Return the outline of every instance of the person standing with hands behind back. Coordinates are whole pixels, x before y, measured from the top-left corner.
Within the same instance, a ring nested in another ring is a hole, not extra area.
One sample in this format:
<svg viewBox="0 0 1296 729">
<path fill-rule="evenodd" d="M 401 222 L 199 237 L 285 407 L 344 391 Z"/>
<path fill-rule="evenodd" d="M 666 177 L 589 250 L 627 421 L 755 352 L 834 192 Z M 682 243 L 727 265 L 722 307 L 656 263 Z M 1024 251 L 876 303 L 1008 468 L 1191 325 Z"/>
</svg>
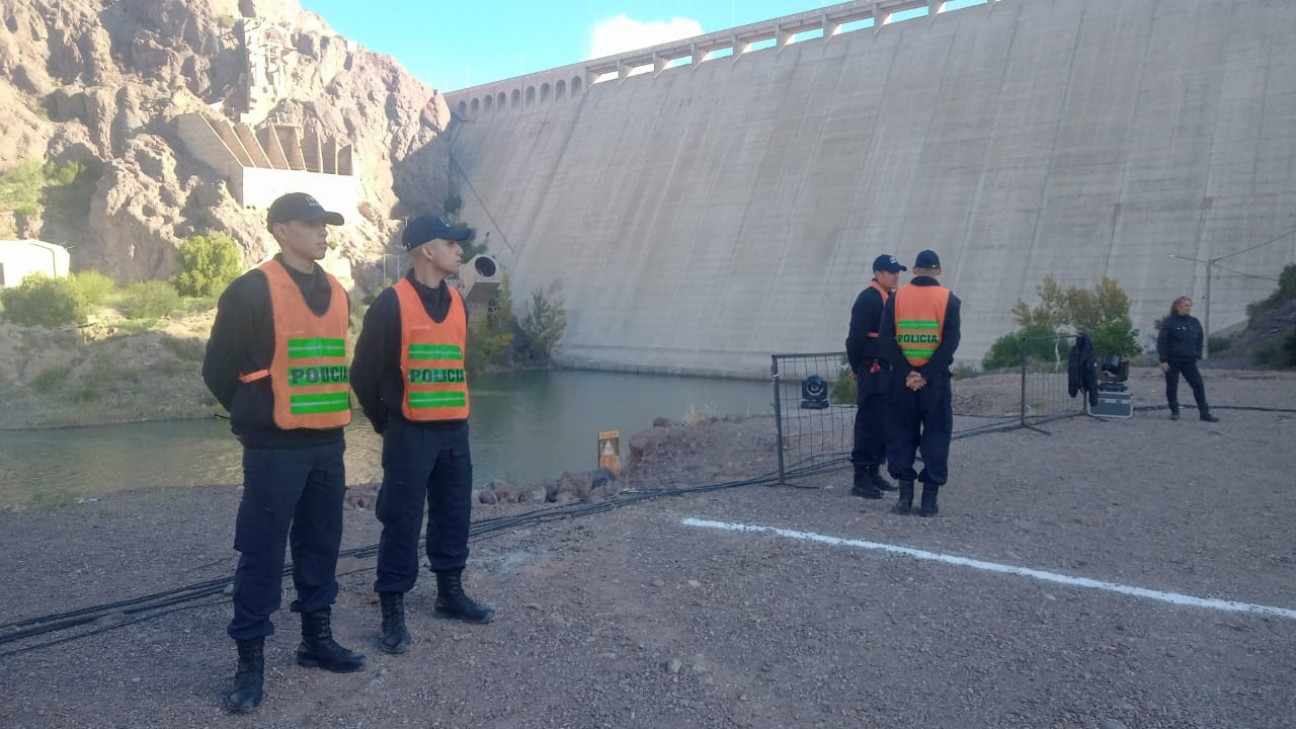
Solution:
<svg viewBox="0 0 1296 729">
<path fill-rule="evenodd" d="M 275 632 L 270 617 L 280 607 L 286 542 L 290 545 L 297 598 L 290 607 L 301 614 L 302 640 L 296 654 L 297 664 L 345 674 L 364 669 L 365 658 L 333 641 L 329 613 L 339 591 L 335 573 L 343 527 L 345 485 L 343 428 L 351 417 L 345 346 L 350 316 L 349 299 L 340 284 L 317 264 L 327 253 L 327 225 L 342 225 L 342 215 L 326 210 L 308 193 L 289 193 L 273 201 L 267 213 L 267 227 L 283 250 L 274 259 L 232 281 L 220 298 L 202 369 L 205 384 L 229 413 L 231 427 L 243 447 L 244 486 L 236 520 L 234 546 L 240 555 L 233 582 L 233 617 L 226 631 L 237 643 L 238 662 L 233 691 L 224 698 L 225 709 L 238 714 L 253 711 L 262 701 L 265 638 Z"/>
<path fill-rule="evenodd" d="M 412 640 L 405 624 L 403 595 L 415 586 L 419 569 L 418 542 L 425 504 L 428 514 L 426 549 L 431 568 L 437 577 L 436 616 L 476 623 L 492 622 L 495 610 L 471 600 L 464 592 L 461 579 L 468 555 L 472 478 L 468 423 L 469 397 L 465 368 L 467 313 L 459 293 L 444 280 L 459 271 L 463 251 L 460 242 L 471 236 L 471 228 L 452 226 L 437 215 L 421 215 L 409 221 L 401 237 L 413 267 L 402 280 L 379 294 L 366 314 L 354 356 L 350 381 L 367 418 L 383 439 L 383 480 L 374 511 L 382 526 L 374 588 L 381 602 L 381 649 L 392 654 L 404 653 Z"/>
<path fill-rule="evenodd" d="M 887 403 L 887 460 L 890 474 L 899 481 L 899 498 L 893 511 L 907 515 L 912 509 L 915 479 L 924 483 L 919 516 L 929 517 L 938 514 L 937 492 L 948 480 L 947 464 L 953 425 L 951 375 L 950 368 L 960 340 L 960 299 L 936 281 L 942 270 L 939 258 L 932 250 L 923 250 L 916 258 L 911 282 L 894 293 L 886 305 L 879 335 L 880 351 L 891 362 L 892 374 Z M 920 474 L 915 471 L 914 463 L 920 449 L 925 466 Z"/>
<path fill-rule="evenodd" d="M 1169 315 L 1162 322 L 1157 339 L 1157 352 L 1161 370 L 1165 377 L 1167 399 L 1170 410 L 1170 419 L 1179 420 L 1178 384 L 1180 372 L 1189 384 L 1197 404 L 1200 420 L 1208 422 L 1218 422 L 1218 418 L 1211 413 L 1206 398 L 1204 384 L 1197 366 L 1204 344 L 1204 332 L 1198 320 L 1190 314 L 1193 301 L 1188 296 L 1181 296 L 1173 302 Z"/>
</svg>

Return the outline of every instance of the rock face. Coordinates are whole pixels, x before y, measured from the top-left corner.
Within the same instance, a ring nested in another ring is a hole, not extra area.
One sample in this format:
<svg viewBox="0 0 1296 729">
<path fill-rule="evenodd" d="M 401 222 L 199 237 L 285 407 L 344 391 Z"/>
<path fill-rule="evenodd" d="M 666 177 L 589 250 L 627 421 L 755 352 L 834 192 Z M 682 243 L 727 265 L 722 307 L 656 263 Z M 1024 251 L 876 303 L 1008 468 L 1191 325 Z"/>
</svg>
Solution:
<svg viewBox="0 0 1296 729">
<path fill-rule="evenodd" d="M 364 195 L 356 204 L 362 215 L 334 233 L 341 258 L 361 276 L 394 236 L 404 215 L 440 209 L 447 195 L 447 157 L 437 139 L 450 117 L 440 93 L 409 74 L 394 59 L 370 52 L 333 32 L 324 20 L 290 0 L 6 0 L 0 18 L 0 174 L 25 161 L 79 162 L 87 169 L 78 205 L 42 206 L 38 228 L 43 238 L 71 248 L 74 268 L 96 268 L 124 283 L 174 274 L 176 243 L 191 235 L 221 232 L 241 242 L 249 265 L 273 248 L 260 211 L 245 211 L 232 198 L 222 177 L 189 155 L 175 130 L 175 117 L 197 111 L 256 126 L 263 123 L 288 124 L 351 144 Z"/>
</svg>

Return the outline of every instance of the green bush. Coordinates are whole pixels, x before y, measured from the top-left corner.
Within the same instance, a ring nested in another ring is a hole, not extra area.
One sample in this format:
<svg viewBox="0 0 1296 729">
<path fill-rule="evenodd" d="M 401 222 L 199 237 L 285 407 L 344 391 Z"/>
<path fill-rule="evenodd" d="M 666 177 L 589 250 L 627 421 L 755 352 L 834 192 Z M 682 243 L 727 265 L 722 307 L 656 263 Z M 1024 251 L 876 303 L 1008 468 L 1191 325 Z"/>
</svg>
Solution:
<svg viewBox="0 0 1296 729">
<path fill-rule="evenodd" d="M 0 292 L 0 299 L 3 303 L 5 318 L 17 324 L 29 326 L 56 327 L 72 324 L 83 324 L 86 320 L 89 308 L 83 293 L 69 278 L 52 278 L 43 274 L 35 274 L 26 277 L 20 285 Z"/>
<path fill-rule="evenodd" d="M 1288 264 L 1282 271 L 1279 276 L 1279 283 L 1278 288 L 1270 298 L 1270 303 L 1279 304 L 1292 299 L 1296 299 L 1296 264 Z"/>
<path fill-rule="evenodd" d="M 1268 368 L 1283 369 L 1296 366 L 1296 330 L 1286 337 L 1280 336 L 1267 340 L 1254 350 L 1253 357 L 1255 363 Z"/>
<path fill-rule="evenodd" d="M 466 369 L 471 379 L 493 367 L 500 368 L 510 365 L 513 337 L 513 320 L 511 295 L 508 276 L 492 298 L 485 320 L 470 320 L 467 335 Z"/>
<path fill-rule="evenodd" d="M 122 307 L 127 318 L 132 319 L 154 319 L 168 316 L 182 305 L 180 295 L 170 283 L 165 281 L 147 281 L 130 285 L 123 294 Z"/>
<path fill-rule="evenodd" d="M 0 178 L 0 210 L 29 214 L 35 214 L 45 183 L 44 171 L 41 162 L 28 160 L 20 163 Z"/>
<path fill-rule="evenodd" d="M 205 236 L 195 236 L 182 241 L 178 247 L 178 261 L 179 271 L 174 280 L 174 289 L 184 296 L 208 296 L 219 294 L 235 278 L 242 272 L 242 255 L 236 243 L 227 236 L 218 233 Z"/>
<path fill-rule="evenodd" d="M 98 181 L 102 176 L 104 165 L 98 159 L 91 158 L 83 161 L 67 161 L 46 163 L 43 168 L 45 181 L 41 194 L 41 201 L 52 214 L 64 217 L 83 217 L 89 213 L 91 201 Z"/>
<path fill-rule="evenodd" d="M 83 271 L 71 274 L 71 281 L 82 294 L 89 306 L 102 305 L 116 290 L 116 283 L 109 277 L 96 271 Z"/>
<path fill-rule="evenodd" d="M 1057 333 L 1047 321 L 1038 321 L 1029 324 L 1015 332 L 1001 337 L 994 342 L 982 361 L 982 370 L 987 371 L 1008 368 L 1019 368 L 1022 364 L 1023 337 L 1025 339 L 1026 355 L 1028 362 L 1054 362 L 1058 355 Z M 1062 352 L 1061 356 L 1064 360 L 1067 352 Z"/>
</svg>

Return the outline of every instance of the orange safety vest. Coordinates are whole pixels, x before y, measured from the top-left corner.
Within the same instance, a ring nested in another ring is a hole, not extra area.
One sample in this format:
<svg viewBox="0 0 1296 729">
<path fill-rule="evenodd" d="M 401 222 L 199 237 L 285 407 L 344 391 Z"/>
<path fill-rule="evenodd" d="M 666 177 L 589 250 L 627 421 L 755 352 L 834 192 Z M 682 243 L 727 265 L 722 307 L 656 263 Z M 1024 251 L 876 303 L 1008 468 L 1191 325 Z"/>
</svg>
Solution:
<svg viewBox="0 0 1296 729">
<path fill-rule="evenodd" d="M 871 279 L 868 284 L 868 288 L 872 288 L 878 292 L 881 298 L 882 303 L 885 304 L 890 295 L 890 292 L 878 283 L 876 279 Z M 874 330 L 867 333 L 867 337 L 872 338 L 878 338 L 878 331 Z"/>
<path fill-rule="evenodd" d="M 944 322 L 950 294 L 949 290 L 939 286 L 918 286 L 910 284 L 899 289 L 894 295 L 894 309 L 896 329 L 896 339 L 906 359 L 913 367 L 920 367 L 928 362 L 941 342 Z"/>
<path fill-rule="evenodd" d="M 401 369 L 404 386 L 402 408 L 405 418 L 410 421 L 439 421 L 468 419 L 469 401 L 464 358 L 467 319 L 462 299 L 455 288 L 447 287 L 451 297 L 449 311 L 444 321 L 438 323 L 427 314 L 423 301 L 408 279 L 403 279 L 394 286 L 398 299 L 401 323 Z"/>
<path fill-rule="evenodd" d="M 349 371 L 345 348 L 349 322 L 349 303 L 346 293 L 334 277 L 326 273 L 331 289 L 329 308 L 323 315 L 316 315 L 307 304 L 297 284 L 278 260 L 271 260 L 259 267 L 267 278 L 274 329 L 274 355 L 269 369 L 241 375 L 239 379 L 246 383 L 270 377 L 273 396 L 275 424 L 282 429 L 330 429 L 345 426 L 351 419 Z"/>
</svg>

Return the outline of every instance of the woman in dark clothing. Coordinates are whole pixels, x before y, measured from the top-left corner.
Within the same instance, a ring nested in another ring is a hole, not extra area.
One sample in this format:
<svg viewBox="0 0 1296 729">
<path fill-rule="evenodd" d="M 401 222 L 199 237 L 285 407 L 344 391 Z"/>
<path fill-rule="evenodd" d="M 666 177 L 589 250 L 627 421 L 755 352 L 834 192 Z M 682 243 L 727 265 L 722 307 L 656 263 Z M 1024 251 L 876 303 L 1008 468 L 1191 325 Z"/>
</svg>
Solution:
<svg viewBox="0 0 1296 729">
<path fill-rule="evenodd" d="M 1196 363 L 1203 350 L 1204 337 L 1203 330 L 1198 320 L 1190 315 L 1192 301 L 1189 297 L 1181 296 L 1174 301 L 1169 315 L 1162 321 L 1157 342 L 1157 351 L 1161 369 L 1165 374 L 1166 394 L 1172 420 L 1179 420 L 1178 383 L 1181 372 L 1191 388 L 1198 408 L 1200 419 L 1207 422 L 1218 422 L 1218 418 L 1211 414 L 1206 399 L 1204 385 Z"/>
</svg>

